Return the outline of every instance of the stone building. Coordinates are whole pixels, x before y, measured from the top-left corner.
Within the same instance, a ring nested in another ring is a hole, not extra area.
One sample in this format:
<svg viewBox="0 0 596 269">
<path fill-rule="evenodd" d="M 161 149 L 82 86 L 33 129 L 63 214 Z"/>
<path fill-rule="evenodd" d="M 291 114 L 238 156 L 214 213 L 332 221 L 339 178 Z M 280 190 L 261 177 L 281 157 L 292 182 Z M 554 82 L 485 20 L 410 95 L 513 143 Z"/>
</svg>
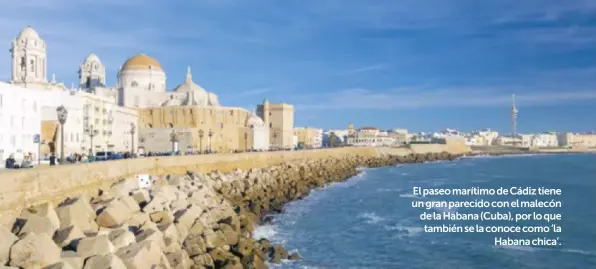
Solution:
<svg viewBox="0 0 596 269">
<path fill-rule="evenodd" d="M 294 129 L 294 107 L 291 105 L 283 103 L 277 104 L 270 104 L 266 98 L 262 104 L 257 106 L 257 114 L 269 127 L 269 138 L 272 148 L 285 149 L 290 149 L 293 147 Z"/>
<path fill-rule="evenodd" d="M 323 141 L 323 130 L 315 128 L 307 127 L 298 127 L 294 129 L 294 134 L 297 138 L 297 147 L 302 148 L 318 148 L 322 147 Z"/>
</svg>

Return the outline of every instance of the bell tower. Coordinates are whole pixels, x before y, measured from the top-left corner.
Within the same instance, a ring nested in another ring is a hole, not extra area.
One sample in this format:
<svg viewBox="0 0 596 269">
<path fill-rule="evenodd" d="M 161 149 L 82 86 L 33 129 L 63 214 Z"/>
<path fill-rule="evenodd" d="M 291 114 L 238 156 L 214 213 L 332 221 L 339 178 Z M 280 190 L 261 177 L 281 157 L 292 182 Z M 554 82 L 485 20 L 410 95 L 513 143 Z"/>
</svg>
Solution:
<svg viewBox="0 0 596 269">
<path fill-rule="evenodd" d="M 11 83 L 19 84 L 36 83 L 47 83 L 47 68 L 46 57 L 47 57 L 45 41 L 41 39 L 36 31 L 31 27 L 27 25 L 19 34 L 16 39 L 12 41 L 10 50 L 12 67 L 11 74 Z"/>
</svg>

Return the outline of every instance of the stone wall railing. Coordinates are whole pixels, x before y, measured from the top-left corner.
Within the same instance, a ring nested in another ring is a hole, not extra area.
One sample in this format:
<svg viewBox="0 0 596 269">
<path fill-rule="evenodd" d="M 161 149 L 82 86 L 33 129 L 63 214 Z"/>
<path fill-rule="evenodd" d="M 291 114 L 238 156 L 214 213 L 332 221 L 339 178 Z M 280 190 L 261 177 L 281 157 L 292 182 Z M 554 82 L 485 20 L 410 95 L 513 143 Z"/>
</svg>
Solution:
<svg viewBox="0 0 596 269">
<path fill-rule="evenodd" d="M 46 202 L 54 203 L 83 193 L 92 194 L 99 189 L 110 185 L 119 179 L 133 177 L 139 174 L 163 175 L 170 174 L 182 174 L 189 170 L 201 172 L 209 172 L 215 170 L 227 172 L 237 169 L 247 170 L 251 168 L 260 168 L 269 167 L 283 162 L 302 159 L 318 159 L 330 157 L 341 157 L 347 155 L 376 156 L 387 154 L 394 155 L 406 155 L 411 153 L 438 152 L 463 153 L 443 145 L 435 145 L 431 148 L 421 148 L 417 145 L 413 148 L 375 148 L 353 147 L 299 151 L 204 155 L 156 157 L 131 159 L 83 164 L 16 170 L 6 170 L 0 172 L 0 215 L 11 215 L 30 206 Z"/>
</svg>

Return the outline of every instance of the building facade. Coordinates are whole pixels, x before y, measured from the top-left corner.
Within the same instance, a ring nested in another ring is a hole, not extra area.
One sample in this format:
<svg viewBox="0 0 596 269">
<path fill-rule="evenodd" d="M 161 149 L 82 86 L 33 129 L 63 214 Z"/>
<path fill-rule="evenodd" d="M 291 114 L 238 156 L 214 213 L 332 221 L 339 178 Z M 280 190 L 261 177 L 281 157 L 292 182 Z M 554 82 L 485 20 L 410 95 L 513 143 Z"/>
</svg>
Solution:
<svg viewBox="0 0 596 269">
<path fill-rule="evenodd" d="M 596 134 L 590 133 L 577 133 L 566 132 L 557 134 L 558 144 L 559 146 L 568 147 L 585 147 L 592 148 L 596 147 Z"/>
<path fill-rule="evenodd" d="M 348 144 L 355 146 L 371 147 L 386 146 L 391 146 L 395 144 L 395 139 L 389 136 L 387 132 L 378 129 L 373 127 L 364 127 L 359 129 L 354 136 L 348 138 Z"/>
<path fill-rule="evenodd" d="M 321 129 L 306 127 L 298 127 L 294 129 L 294 135 L 297 137 L 296 146 L 300 148 L 318 148 L 322 147 L 323 141 L 323 130 Z"/>
<path fill-rule="evenodd" d="M 36 160 L 38 153 L 38 146 L 34 141 L 34 136 L 40 134 L 40 129 L 42 101 L 42 96 L 39 95 L 39 91 L 27 90 L 21 87 L 14 85 L 0 82 L 0 127 L 0 163 L 0 167 L 4 167 L 4 161 L 11 154 L 21 153 L 19 154 L 31 153 Z"/>
</svg>

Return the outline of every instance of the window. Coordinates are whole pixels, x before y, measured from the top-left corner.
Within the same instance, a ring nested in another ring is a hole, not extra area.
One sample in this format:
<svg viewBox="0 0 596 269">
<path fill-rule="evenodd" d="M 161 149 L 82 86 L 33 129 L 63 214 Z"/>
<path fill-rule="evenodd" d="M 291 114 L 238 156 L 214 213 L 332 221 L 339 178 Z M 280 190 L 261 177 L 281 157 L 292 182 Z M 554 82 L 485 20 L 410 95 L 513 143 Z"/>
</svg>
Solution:
<svg viewBox="0 0 596 269">
<path fill-rule="evenodd" d="M 173 128 L 173 124 L 172 123 L 168 123 L 169 128 Z"/>
<path fill-rule="evenodd" d="M 152 128 L 152 124 L 148 124 L 148 128 Z"/>
<path fill-rule="evenodd" d="M 31 67 L 31 72 L 35 72 L 34 60 L 32 60 L 30 61 Z"/>
<path fill-rule="evenodd" d="M 233 117 L 234 113 L 233 115 L 233 111 L 234 110 L 230 111 L 230 115 L 232 115 Z"/>
<path fill-rule="evenodd" d="M 223 125 L 224 127 L 223 123 L 220 123 L 220 129 L 223 129 Z"/>
<path fill-rule="evenodd" d="M 91 86 L 91 79 L 88 77 L 87 77 L 85 85 L 86 85 L 86 88 L 90 88 Z"/>
<path fill-rule="evenodd" d="M 269 127 L 272 128 L 272 123 L 271 124 L 270 122 Z"/>
<path fill-rule="evenodd" d="M 138 83 L 136 81 L 132 81 L 131 84 L 132 87 L 138 87 Z"/>
</svg>

